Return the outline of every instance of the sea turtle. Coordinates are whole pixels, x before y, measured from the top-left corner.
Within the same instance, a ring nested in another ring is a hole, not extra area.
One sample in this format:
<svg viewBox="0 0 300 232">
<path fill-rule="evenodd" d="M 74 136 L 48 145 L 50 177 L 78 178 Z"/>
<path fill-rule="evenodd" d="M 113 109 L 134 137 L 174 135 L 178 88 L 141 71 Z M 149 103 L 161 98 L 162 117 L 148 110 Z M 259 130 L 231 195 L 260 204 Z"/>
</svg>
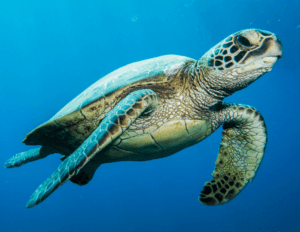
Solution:
<svg viewBox="0 0 300 232">
<path fill-rule="evenodd" d="M 270 71 L 275 63 L 282 55 L 282 44 L 275 34 L 263 30 L 249 29 L 234 33 L 216 45 L 197 61 L 191 58 L 175 55 L 167 55 L 130 64 L 118 69 L 99 80 L 74 99 L 49 120 L 29 133 L 23 141 L 26 145 L 39 145 L 43 147 L 16 154 L 4 164 L 6 168 L 17 167 L 29 162 L 44 158 L 50 154 L 59 153 L 63 155 L 63 161 L 57 169 L 33 194 L 26 207 L 32 207 L 46 199 L 49 195 L 69 179 L 79 185 L 85 185 L 92 179 L 95 172 L 101 164 L 119 161 L 145 161 L 169 156 L 183 149 L 198 143 L 207 137 L 223 124 L 223 135 L 212 180 L 206 183 L 199 197 L 200 202 L 207 205 L 218 205 L 228 202 L 234 197 L 254 178 L 263 157 L 267 140 L 267 134 L 264 119 L 255 108 L 245 105 L 232 104 L 221 102 L 224 98 L 246 87 L 264 74 Z"/>
</svg>

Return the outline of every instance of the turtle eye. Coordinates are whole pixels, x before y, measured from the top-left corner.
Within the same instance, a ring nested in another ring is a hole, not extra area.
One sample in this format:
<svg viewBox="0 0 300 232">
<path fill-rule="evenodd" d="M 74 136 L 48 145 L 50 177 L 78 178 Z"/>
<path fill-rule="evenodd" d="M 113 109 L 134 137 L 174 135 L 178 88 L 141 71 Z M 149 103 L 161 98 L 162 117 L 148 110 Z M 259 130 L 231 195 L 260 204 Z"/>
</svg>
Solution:
<svg viewBox="0 0 300 232">
<path fill-rule="evenodd" d="M 238 42 L 243 46 L 247 47 L 251 47 L 252 46 L 249 40 L 245 37 L 241 35 L 240 34 L 237 38 Z"/>
</svg>

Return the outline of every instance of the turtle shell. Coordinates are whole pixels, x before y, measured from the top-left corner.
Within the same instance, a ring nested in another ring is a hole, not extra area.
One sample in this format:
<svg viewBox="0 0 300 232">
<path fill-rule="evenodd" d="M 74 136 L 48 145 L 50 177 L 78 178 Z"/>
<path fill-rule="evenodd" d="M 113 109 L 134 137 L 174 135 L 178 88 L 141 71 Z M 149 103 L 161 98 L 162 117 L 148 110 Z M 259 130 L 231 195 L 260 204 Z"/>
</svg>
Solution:
<svg viewBox="0 0 300 232">
<path fill-rule="evenodd" d="M 126 94 L 133 91 L 142 83 L 145 85 L 149 83 L 149 89 L 158 83 L 167 82 L 171 80 L 182 68 L 185 65 L 189 62 L 194 62 L 194 60 L 183 56 L 172 55 L 168 55 L 133 63 L 120 68 L 114 71 L 100 79 L 71 101 L 49 120 L 29 133 L 23 141 L 27 145 L 34 145 L 51 146 L 59 153 L 66 155 L 73 153 L 80 145 L 96 128 L 104 117 L 106 113 L 110 111 L 122 98 Z"/>
</svg>

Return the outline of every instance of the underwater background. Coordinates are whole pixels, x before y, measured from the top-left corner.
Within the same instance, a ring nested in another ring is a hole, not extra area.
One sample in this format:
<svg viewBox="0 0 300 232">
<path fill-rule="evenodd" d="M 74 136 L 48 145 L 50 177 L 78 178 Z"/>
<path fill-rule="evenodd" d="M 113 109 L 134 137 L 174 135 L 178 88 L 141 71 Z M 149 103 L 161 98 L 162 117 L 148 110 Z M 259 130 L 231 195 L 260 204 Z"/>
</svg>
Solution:
<svg viewBox="0 0 300 232">
<path fill-rule="evenodd" d="M 0 232 L 102 231 L 143 232 L 177 231 L 244 232 L 283 232 L 300 231 L 300 122 L 299 118 L 300 66 L 300 0 L 250 0 L 246 1 L 228 0 L 183 0 L 116 0 L 30 1 L 10 0 L 0 2 L 0 129 L 1 166 L 0 171 Z M 199 59 L 207 50 L 232 33 L 249 28 L 258 28 L 276 33 L 281 40 L 284 48 L 283 58 L 276 63 L 272 71 L 245 89 L 234 94 L 224 101 L 255 106 L 265 118 L 268 131 L 268 143 L 265 156 L 255 179 L 232 201 L 221 206 L 209 207 L 198 202 L 198 197 L 206 181 L 210 181 L 221 139 L 222 128 L 201 143 L 166 158 L 144 162 L 122 162 L 102 165 L 88 185 L 81 187 L 68 182 L 41 204 L 31 209 L 24 208 L 34 190 L 59 166 L 61 156 L 57 154 L 15 169 L 4 169 L 4 162 L 14 154 L 31 149 L 21 143 L 28 132 L 49 119 L 66 104 L 86 88 L 103 76 L 116 69 L 132 62 L 168 54 L 176 54 Z"/>
</svg>

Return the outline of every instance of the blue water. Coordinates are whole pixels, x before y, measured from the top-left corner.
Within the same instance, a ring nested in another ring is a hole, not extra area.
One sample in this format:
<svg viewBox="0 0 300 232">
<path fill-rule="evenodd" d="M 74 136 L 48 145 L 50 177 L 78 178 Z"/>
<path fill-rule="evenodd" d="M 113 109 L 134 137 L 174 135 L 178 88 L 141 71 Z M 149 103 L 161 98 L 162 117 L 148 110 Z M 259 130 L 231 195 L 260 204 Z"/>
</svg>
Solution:
<svg viewBox="0 0 300 232">
<path fill-rule="evenodd" d="M 1 126 L 0 141 L 1 151 L 0 186 L 0 232 L 52 232 L 56 231 L 147 232 L 195 231 L 228 232 L 255 232 L 260 231 L 281 232 L 300 231 L 300 173 L 299 137 L 300 123 L 299 117 L 300 33 L 300 0 L 252 0 L 246 1 L 228 0 L 202 1 L 198 0 L 172 1 L 153 0 L 67 1 L 30 1 L 10 0 L 0 2 L 0 96 L 1 108 L 0 112 Z M 67 103 L 82 91 L 107 73 L 132 62 L 167 54 L 178 54 L 198 59 L 210 48 L 230 34 L 246 28 L 260 28 L 276 33 L 283 43 L 284 53 L 271 72 L 247 88 L 226 99 L 229 102 L 248 104 L 256 107 L 263 115 L 267 124 L 269 139 L 265 157 L 254 181 L 250 184 L 232 201 L 221 206 L 209 207 L 198 202 L 197 198 L 205 182 L 210 180 L 221 139 L 221 129 L 199 144 L 182 151 L 168 158 L 145 162 L 124 162 L 102 165 L 88 185 L 81 187 L 68 182 L 41 204 L 31 209 L 24 208 L 33 191 L 60 165 L 60 154 L 52 155 L 43 160 L 28 164 L 20 168 L 7 170 L 3 166 L 5 161 L 15 154 L 30 149 L 21 143 L 27 133 L 50 118 Z"/>
</svg>

